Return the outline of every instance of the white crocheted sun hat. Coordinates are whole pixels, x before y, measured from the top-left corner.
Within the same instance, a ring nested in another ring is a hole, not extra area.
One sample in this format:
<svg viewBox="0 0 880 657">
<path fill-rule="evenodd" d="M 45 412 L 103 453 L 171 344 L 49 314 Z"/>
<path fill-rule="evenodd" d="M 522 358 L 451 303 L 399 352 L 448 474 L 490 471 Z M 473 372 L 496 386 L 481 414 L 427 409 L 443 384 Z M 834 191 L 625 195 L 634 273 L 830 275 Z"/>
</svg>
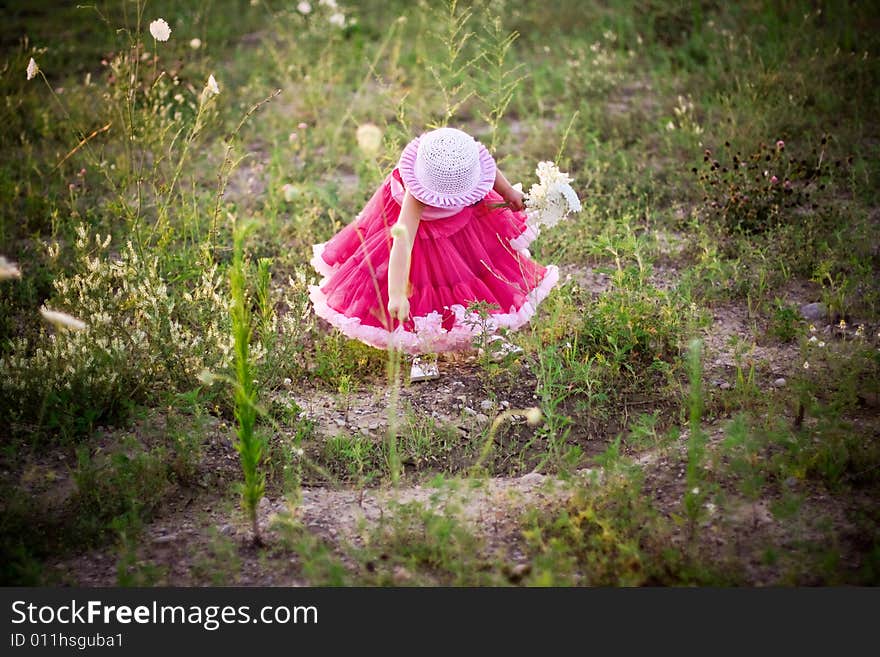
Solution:
<svg viewBox="0 0 880 657">
<path fill-rule="evenodd" d="M 440 208 L 463 207 L 482 200 L 495 183 L 496 165 L 494 159 L 485 147 L 463 131 L 452 128 L 441 128 L 423 134 L 410 142 L 404 149 L 398 165 L 400 174 L 405 186 L 415 198 L 427 205 Z"/>
</svg>

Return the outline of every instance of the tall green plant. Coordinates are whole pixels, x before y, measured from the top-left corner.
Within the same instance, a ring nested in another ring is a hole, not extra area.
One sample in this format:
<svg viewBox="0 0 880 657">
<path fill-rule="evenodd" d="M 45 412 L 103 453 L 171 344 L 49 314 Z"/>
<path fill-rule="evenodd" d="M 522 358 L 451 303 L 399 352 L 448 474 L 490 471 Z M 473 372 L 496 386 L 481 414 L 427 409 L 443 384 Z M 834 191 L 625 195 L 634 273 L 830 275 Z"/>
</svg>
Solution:
<svg viewBox="0 0 880 657">
<path fill-rule="evenodd" d="M 257 517 L 257 509 L 265 490 L 265 475 L 259 466 L 267 447 L 265 437 L 255 434 L 257 391 L 253 377 L 249 351 L 252 334 L 251 313 L 246 296 L 246 280 L 243 261 L 244 239 L 248 229 L 246 225 L 235 227 L 233 259 L 230 271 L 230 284 L 232 299 L 231 314 L 234 349 L 235 380 L 234 385 L 234 412 L 238 423 L 237 438 L 234 446 L 239 455 L 245 481 L 241 484 L 242 504 L 252 524 L 253 538 L 255 544 L 262 544 Z"/>
<path fill-rule="evenodd" d="M 701 361 L 702 341 L 694 338 L 689 344 L 687 363 L 689 383 L 688 409 L 689 433 L 687 454 L 688 458 L 686 476 L 687 489 L 683 500 L 688 521 L 689 536 L 693 538 L 705 491 L 701 488 L 702 476 L 702 466 L 705 454 L 706 436 L 702 429 L 701 422 L 704 404 L 702 386 L 702 365 Z"/>
</svg>

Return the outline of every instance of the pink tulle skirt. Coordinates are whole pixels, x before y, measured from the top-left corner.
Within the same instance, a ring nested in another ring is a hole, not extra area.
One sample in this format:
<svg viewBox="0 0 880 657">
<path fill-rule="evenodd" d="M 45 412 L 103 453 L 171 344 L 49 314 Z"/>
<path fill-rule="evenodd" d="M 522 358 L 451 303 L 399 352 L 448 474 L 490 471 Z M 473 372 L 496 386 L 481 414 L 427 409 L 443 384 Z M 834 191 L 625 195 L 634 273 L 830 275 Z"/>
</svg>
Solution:
<svg viewBox="0 0 880 657">
<path fill-rule="evenodd" d="M 558 282 L 558 269 L 554 266 L 543 267 L 531 260 L 527 247 L 536 235 L 525 223 L 525 213 L 491 206 L 505 201 L 493 190 L 480 202 L 447 217 L 421 220 L 413 245 L 410 272 L 410 318 L 404 323 L 390 317 L 387 311 L 388 298 L 387 281 L 391 239 L 390 230 L 400 214 L 400 205 L 392 190 L 392 183 L 399 188 L 400 179 L 396 169 L 382 184 L 356 219 L 324 244 L 314 245 L 313 267 L 324 277 L 319 286 L 310 286 L 310 296 L 317 314 L 348 336 L 380 349 L 397 348 L 413 354 L 468 349 L 483 330 L 494 332 L 500 328 L 517 329 L 530 320 L 536 308 Z M 481 300 L 493 305 L 487 321 L 481 321 L 469 306 Z"/>
</svg>

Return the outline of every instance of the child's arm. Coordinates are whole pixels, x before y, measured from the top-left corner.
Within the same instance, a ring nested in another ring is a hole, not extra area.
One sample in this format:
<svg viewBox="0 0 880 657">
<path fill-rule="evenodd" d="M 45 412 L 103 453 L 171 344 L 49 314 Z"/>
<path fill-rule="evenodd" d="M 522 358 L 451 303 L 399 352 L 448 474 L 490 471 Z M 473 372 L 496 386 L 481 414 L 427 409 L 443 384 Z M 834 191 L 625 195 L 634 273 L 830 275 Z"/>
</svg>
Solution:
<svg viewBox="0 0 880 657">
<path fill-rule="evenodd" d="M 496 169 L 496 175 L 493 189 L 502 196 L 512 210 L 521 212 L 524 208 L 523 197 L 523 193 L 513 188 L 500 169 Z"/>
<path fill-rule="evenodd" d="M 416 199 L 407 191 L 404 197 L 399 218 L 391 231 L 393 242 L 390 253 L 388 272 L 388 292 L 389 296 L 388 309 L 390 316 L 404 322 L 409 316 L 408 288 L 409 284 L 410 262 L 413 243 L 421 218 L 424 205 Z"/>
</svg>

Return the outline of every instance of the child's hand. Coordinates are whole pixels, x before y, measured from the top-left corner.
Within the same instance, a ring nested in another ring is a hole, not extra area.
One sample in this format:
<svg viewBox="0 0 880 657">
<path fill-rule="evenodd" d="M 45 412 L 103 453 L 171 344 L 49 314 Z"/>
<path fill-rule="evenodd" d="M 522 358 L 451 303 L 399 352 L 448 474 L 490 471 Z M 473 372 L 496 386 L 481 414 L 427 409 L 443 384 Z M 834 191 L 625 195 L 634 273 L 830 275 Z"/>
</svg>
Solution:
<svg viewBox="0 0 880 657">
<path fill-rule="evenodd" d="M 388 311 L 393 319 L 397 319 L 402 322 L 406 321 L 409 317 L 410 309 L 409 301 L 405 295 L 393 294 L 389 296 Z"/>
<path fill-rule="evenodd" d="M 524 211 L 523 193 L 519 190 L 512 186 L 508 186 L 500 192 L 502 196 L 512 210 L 517 211 Z"/>
</svg>

